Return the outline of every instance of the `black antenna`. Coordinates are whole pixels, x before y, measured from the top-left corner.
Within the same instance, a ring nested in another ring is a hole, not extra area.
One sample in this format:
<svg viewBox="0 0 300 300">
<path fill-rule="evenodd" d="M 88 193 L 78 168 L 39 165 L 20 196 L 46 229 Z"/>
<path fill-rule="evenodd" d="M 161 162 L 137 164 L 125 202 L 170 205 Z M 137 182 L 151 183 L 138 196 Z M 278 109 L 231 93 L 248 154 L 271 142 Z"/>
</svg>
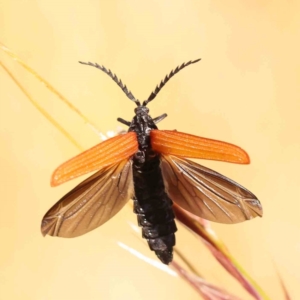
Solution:
<svg viewBox="0 0 300 300">
<path fill-rule="evenodd" d="M 197 60 L 186 62 L 188 63 L 184 63 L 180 66 L 177 66 L 176 69 L 171 71 L 170 74 L 166 75 L 166 77 L 161 81 L 159 85 L 157 85 L 155 89 L 150 95 L 147 100 L 146 99 L 143 103 L 143 106 L 145 106 L 156 97 L 159 92 L 163 87 L 174 75 L 187 66 L 191 64 L 193 64 L 201 60 L 202 59 L 197 59 Z"/>
<path fill-rule="evenodd" d="M 116 82 L 129 99 L 136 103 L 137 107 L 141 105 L 139 101 L 134 96 L 127 88 L 126 85 L 123 85 L 122 81 L 118 79 L 118 78 L 115 74 L 114 75 L 110 69 L 106 69 L 105 67 L 100 65 L 96 63 L 95 64 L 90 62 L 83 62 L 79 61 L 79 63 L 86 65 L 92 66 L 97 68 L 101 70 L 105 73 L 110 76 L 112 80 Z"/>
</svg>

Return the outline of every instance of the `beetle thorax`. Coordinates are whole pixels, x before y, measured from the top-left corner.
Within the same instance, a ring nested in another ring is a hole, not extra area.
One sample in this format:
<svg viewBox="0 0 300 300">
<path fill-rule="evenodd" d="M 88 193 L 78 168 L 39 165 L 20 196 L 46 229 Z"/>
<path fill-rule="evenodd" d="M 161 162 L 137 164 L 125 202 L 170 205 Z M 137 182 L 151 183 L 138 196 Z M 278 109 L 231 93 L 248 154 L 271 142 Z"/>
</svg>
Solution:
<svg viewBox="0 0 300 300">
<path fill-rule="evenodd" d="M 141 150 L 145 150 L 150 148 L 150 131 L 153 129 L 157 129 L 157 127 L 153 121 L 153 120 L 149 114 L 149 109 L 145 106 L 139 106 L 134 109 L 135 115 L 131 122 L 129 129 L 129 131 L 134 131 L 137 135 L 137 137 L 139 145 L 139 149 Z"/>
</svg>

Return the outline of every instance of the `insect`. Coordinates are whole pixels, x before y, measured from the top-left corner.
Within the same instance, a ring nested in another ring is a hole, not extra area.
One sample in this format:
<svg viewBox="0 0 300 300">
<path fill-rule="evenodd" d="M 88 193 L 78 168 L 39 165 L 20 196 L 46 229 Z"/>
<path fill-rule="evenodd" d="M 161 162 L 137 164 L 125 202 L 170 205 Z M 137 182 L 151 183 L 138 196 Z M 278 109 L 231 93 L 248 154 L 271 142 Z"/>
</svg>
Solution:
<svg viewBox="0 0 300 300">
<path fill-rule="evenodd" d="M 176 228 L 172 206 L 173 201 L 184 209 L 202 218 L 221 223 L 237 223 L 262 215 L 262 207 L 255 195 L 234 181 L 216 172 L 187 159 L 194 158 L 217 160 L 242 164 L 250 163 L 247 153 L 239 147 L 228 143 L 196 136 L 176 131 L 164 130 L 158 130 L 156 124 L 163 120 L 167 114 L 152 118 L 149 114 L 148 103 L 154 99 L 162 88 L 174 75 L 187 66 L 196 63 L 201 59 L 197 59 L 183 64 L 170 72 L 160 83 L 145 101 L 140 102 L 111 70 L 97 64 L 80 62 L 80 63 L 98 68 L 109 76 L 137 106 L 134 111 L 135 115 L 131 122 L 120 118 L 116 120 L 129 127 L 128 132 L 109 139 L 84 152 L 64 163 L 55 170 L 52 176 L 51 185 L 55 186 L 81 175 L 97 170 L 97 172 L 74 188 L 50 209 L 43 218 L 41 228 L 43 235 L 47 235 L 63 237 L 74 237 L 82 235 L 98 227 L 117 214 L 129 200 L 133 199 L 134 211 L 137 215 L 138 224 L 142 229 L 142 235 L 147 241 L 150 248 L 164 264 L 172 262 Z"/>
</svg>

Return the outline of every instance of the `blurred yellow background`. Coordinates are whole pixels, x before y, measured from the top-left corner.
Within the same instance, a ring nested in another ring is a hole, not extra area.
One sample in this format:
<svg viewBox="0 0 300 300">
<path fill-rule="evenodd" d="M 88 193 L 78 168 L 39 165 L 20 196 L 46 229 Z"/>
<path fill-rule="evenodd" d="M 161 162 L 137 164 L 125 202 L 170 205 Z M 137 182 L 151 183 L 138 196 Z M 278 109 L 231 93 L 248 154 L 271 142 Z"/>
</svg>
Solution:
<svg viewBox="0 0 300 300">
<path fill-rule="evenodd" d="M 183 62 L 201 57 L 202 61 L 185 69 L 173 78 L 149 106 L 153 118 L 167 112 L 168 118 L 158 125 L 162 129 L 175 129 L 189 133 L 234 143 L 244 148 L 251 156 L 251 165 L 245 166 L 207 161 L 201 163 L 237 181 L 252 191 L 262 201 L 265 217 L 236 225 L 211 224 L 235 257 L 262 287 L 272 299 L 284 299 L 276 273 L 276 266 L 293 298 L 300 299 L 300 209 L 299 175 L 300 85 L 299 40 L 300 36 L 299 1 L 206 1 L 184 0 L 162 1 L 115 0 L 111 1 L 14 1 L 0 0 L 0 41 L 9 47 L 60 91 L 104 132 L 118 128 L 117 116 L 129 120 L 133 117 L 134 104 L 128 100 L 116 84 L 99 70 L 78 64 L 78 60 L 97 62 L 113 70 L 140 100 L 144 100 L 167 73 Z M 99 229 L 76 239 L 43 238 L 40 232 L 40 221 L 47 210 L 65 193 L 82 179 L 76 180 L 54 189 L 49 184 L 51 173 L 60 163 L 77 154 L 78 150 L 50 123 L 36 110 L 3 69 L 0 69 L 0 179 L 1 183 L 0 236 L 1 244 L 0 267 L 0 299 L 48 299 L 52 300 L 115 299 L 199 299 L 198 294 L 184 281 L 150 265 L 118 246 L 117 242 L 121 242 L 156 260 L 145 243 L 131 228 L 130 223 L 136 224 L 136 218 L 130 206 L 125 207 L 117 216 Z M 0 58 L 39 103 L 69 131 L 85 149 L 99 142 L 98 136 L 42 85 L 2 52 Z M 253 299 L 219 265 L 203 245 L 180 225 L 176 244 L 183 254 L 191 259 L 196 269 L 210 281 L 245 299 Z"/>
</svg>

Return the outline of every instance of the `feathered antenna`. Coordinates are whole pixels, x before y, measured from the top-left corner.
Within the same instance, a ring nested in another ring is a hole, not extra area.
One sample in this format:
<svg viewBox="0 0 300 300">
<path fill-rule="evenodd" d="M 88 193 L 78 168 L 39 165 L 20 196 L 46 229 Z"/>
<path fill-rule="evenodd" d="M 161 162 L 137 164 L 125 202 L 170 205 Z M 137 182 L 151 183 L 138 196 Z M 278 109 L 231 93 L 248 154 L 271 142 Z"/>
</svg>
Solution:
<svg viewBox="0 0 300 300">
<path fill-rule="evenodd" d="M 202 59 L 197 59 L 197 60 L 186 62 L 188 63 L 184 63 L 180 66 L 177 66 L 176 69 L 171 71 L 170 74 L 166 75 L 166 77 L 161 81 L 159 85 L 157 85 L 155 89 L 150 95 L 147 100 L 146 99 L 143 103 L 143 106 L 145 106 L 156 97 L 159 92 L 163 87 L 174 75 L 187 66 L 191 64 L 193 64 L 201 60 Z"/>
<path fill-rule="evenodd" d="M 137 100 L 131 92 L 132 91 L 128 90 L 127 86 L 123 84 L 121 80 L 119 80 L 117 76 L 115 74 L 114 75 L 110 69 L 106 69 L 105 67 L 100 65 L 96 63 L 95 64 L 90 62 L 83 62 L 79 61 L 79 63 L 86 65 L 92 66 L 97 68 L 101 70 L 105 73 L 110 76 L 112 80 L 116 82 L 129 99 L 136 103 L 137 107 L 141 105 L 139 101 L 140 100 Z"/>
</svg>

